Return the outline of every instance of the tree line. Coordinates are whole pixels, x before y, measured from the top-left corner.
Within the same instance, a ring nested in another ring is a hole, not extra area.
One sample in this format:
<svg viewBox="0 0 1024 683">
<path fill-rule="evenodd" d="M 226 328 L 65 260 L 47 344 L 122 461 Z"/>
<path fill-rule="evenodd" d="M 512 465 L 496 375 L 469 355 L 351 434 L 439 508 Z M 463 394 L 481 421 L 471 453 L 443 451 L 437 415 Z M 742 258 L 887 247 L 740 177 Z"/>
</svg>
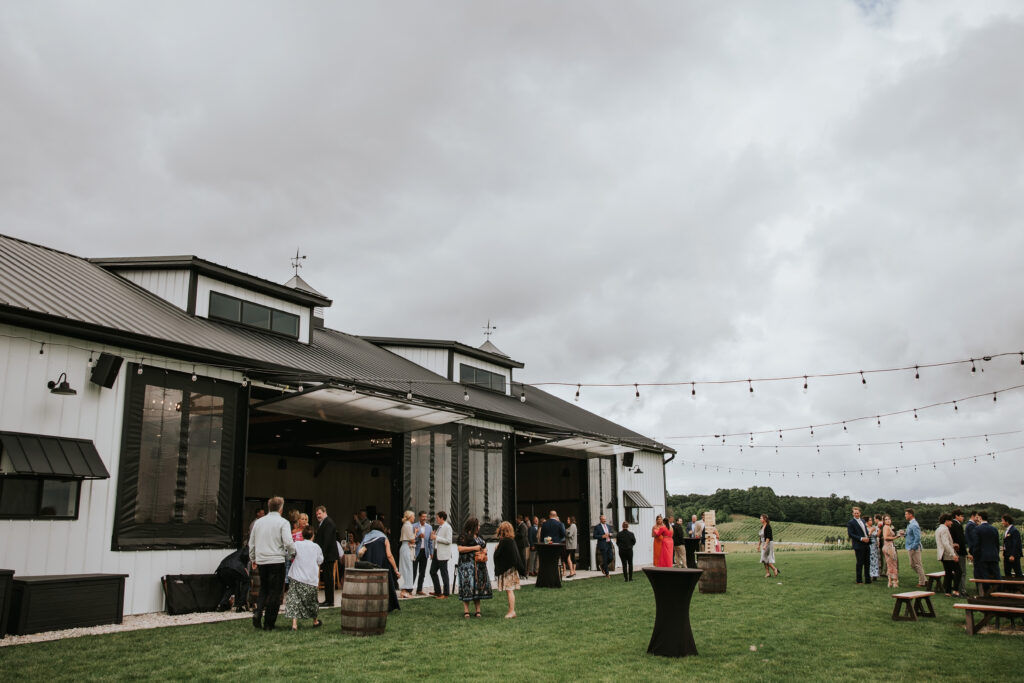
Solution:
<svg viewBox="0 0 1024 683">
<path fill-rule="evenodd" d="M 864 515 L 887 514 L 892 516 L 894 527 L 898 529 L 906 526 L 903 513 L 906 508 L 913 508 L 922 528 L 934 528 L 940 514 L 960 508 L 966 516 L 972 510 L 987 511 L 990 521 L 998 520 L 1003 513 L 1018 519 L 1024 518 L 1024 511 L 1001 503 L 993 502 L 966 504 L 917 502 L 913 501 L 878 499 L 872 502 L 857 500 L 833 493 L 826 497 L 777 495 L 771 487 L 755 486 L 747 489 L 718 489 L 712 494 L 695 494 L 669 495 L 666 502 L 669 513 L 689 519 L 692 514 L 700 515 L 707 510 L 715 510 L 718 523 L 728 521 L 730 513 L 756 516 L 767 513 L 770 520 L 834 526 L 845 525 L 851 517 L 851 508 L 858 505 Z"/>
</svg>

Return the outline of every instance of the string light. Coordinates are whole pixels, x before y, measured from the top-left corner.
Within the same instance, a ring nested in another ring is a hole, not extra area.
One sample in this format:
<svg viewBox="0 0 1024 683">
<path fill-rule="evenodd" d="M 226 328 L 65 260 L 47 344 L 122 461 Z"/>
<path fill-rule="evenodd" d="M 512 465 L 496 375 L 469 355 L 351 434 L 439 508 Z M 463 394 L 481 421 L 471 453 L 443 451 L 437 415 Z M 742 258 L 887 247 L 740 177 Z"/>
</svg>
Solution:
<svg viewBox="0 0 1024 683">
<path fill-rule="evenodd" d="M 754 390 L 752 384 L 752 380 L 748 379 L 747 382 L 748 380 L 749 393 L 753 394 Z"/>
<path fill-rule="evenodd" d="M 859 444 L 851 443 L 799 444 L 785 444 L 780 448 L 797 449 L 803 449 L 814 448 L 820 452 L 821 449 L 846 449 L 859 445 L 863 447 L 878 447 L 899 446 L 900 450 L 905 450 L 905 444 L 918 444 L 939 443 L 944 440 L 953 441 L 961 441 L 977 439 L 984 439 L 985 443 L 990 443 L 989 436 L 1006 436 L 1024 433 L 1024 430 L 1011 430 L 990 434 L 976 434 L 915 439 L 863 442 Z M 745 447 L 752 449 L 761 448 L 774 448 L 778 453 L 780 445 L 765 445 L 751 444 Z M 699 444 L 702 451 L 706 447 L 723 447 L 719 444 L 703 444 Z M 665 438 L 666 442 L 672 438 Z"/>
<path fill-rule="evenodd" d="M 640 396 L 639 390 L 638 388 L 638 384 L 634 384 L 635 392 L 635 396 L 636 400 L 639 400 Z"/>
<path fill-rule="evenodd" d="M 464 389 L 464 394 L 463 399 L 468 402 L 470 400 L 470 396 L 468 392 L 468 389 Z"/>
<path fill-rule="evenodd" d="M 696 394 L 695 387 L 695 383 L 691 381 L 691 398 L 695 400 Z M 1022 360 L 1022 364 L 1024 364 L 1024 360 Z"/>
<path fill-rule="evenodd" d="M 915 379 L 920 379 L 919 368 L 919 366 L 915 366 Z"/>
<path fill-rule="evenodd" d="M 862 469 L 800 470 L 766 470 L 735 466 L 728 466 L 728 474 L 735 472 L 741 474 L 753 472 L 754 476 L 758 476 L 763 473 L 769 476 L 774 474 L 783 477 L 788 474 L 796 476 L 807 475 L 811 476 L 824 474 L 829 479 L 833 473 L 844 477 L 848 474 L 857 473 L 862 477 L 868 470 Z M 963 460 L 965 456 L 956 456 L 958 457 L 911 464 L 897 464 L 888 466 L 876 467 L 876 475 L 880 475 L 884 472 L 892 472 L 899 473 L 901 468 L 911 467 L 914 472 L 918 472 L 918 467 L 924 467 L 930 465 L 936 470 L 938 465 L 949 463 L 954 466 L 958 460 Z M 990 455 L 994 461 L 997 454 L 1024 450 L 1024 445 L 970 456 L 976 463 L 979 455 Z M 707 469 L 709 464 L 686 460 L 679 460 L 681 465 L 689 465 L 695 468 L 699 465 Z M 716 463 L 712 465 L 719 471 L 720 464 Z"/>
<path fill-rule="evenodd" d="M 976 373 L 976 368 L 974 359 L 972 357 L 971 362 L 971 371 L 972 373 Z"/>
<path fill-rule="evenodd" d="M 574 401 L 578 402 L 580 398 L 580 386 L 581 385 L 577 384 L 577 388 L 575 394 Z"/>
<path fill-rule="evenodd" d="M 808 378 L 805 374 L 804 379 L 803 390 L 805 394 L 807 393 L 808 389 Z"/>
<path fill-rule="evenodd" d="M 862 371 L 860 371 L 861 381 L 862 379 L 862 385 L 866 385 L 866 379 L 864 376 L 864 372 Z"/>
<path fill-rule="evenodd" d="M 739 436 L 751 433 L 757 435 L 775 432 L 779 433 L 781 438 L 782 432 L 809 429 L 812 436 L 815 428 L 836 426 L 863 421 L 874 417 L 879 421 L 881 416 L 892 417 L 913 413 L 917 418 L 917 411 L 951 405 L 958 413 L 958 404 L 965 401 L 1018 390 L 1024 388 L 1024 383 L 990 392 L 961 397 L 954 400 L 943 401 L 917 407 L 876 414 L 875 416 L 862 416 L 801 427 L 774 428 L 762 430 L 744 430 L 725 434 L 724 436 Z M 678 440 L 708 438 L 710 434 L 694 434 L 668 437 L 662 437 L 663 440 L 672 439 Z M 715 438 L 723 436 L 716 434 Z"/>
</svg>

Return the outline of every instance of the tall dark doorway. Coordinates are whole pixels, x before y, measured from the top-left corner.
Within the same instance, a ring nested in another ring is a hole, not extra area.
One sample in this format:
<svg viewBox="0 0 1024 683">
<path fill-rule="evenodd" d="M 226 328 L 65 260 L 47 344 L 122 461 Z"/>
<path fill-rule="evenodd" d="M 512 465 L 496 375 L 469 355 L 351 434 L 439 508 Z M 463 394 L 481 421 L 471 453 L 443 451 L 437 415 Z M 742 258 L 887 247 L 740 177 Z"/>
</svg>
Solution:
<svg viewBox="0 0 1024 683">
<path fill-rule="evenodd" d="M 588 569 L 590 564 L 589 539 L 591 532 L 588 499 L 589 481 L 587 460 L 536 453 L 520 452 L 516 457 L 516 513 L 538 517 L 542 520 L 546 518 L 550 510 L 555 510 L 564 523 L 571 515 L 576 521 L 579 549 L 578 554 L 580 568 Z"/>
</svg>

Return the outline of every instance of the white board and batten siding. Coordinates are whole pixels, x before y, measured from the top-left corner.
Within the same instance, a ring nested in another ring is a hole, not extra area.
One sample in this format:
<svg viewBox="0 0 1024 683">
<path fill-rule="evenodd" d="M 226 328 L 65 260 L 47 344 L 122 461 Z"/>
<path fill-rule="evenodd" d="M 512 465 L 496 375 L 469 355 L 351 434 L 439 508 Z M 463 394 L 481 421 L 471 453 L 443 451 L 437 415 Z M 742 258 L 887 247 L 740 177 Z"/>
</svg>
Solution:
<svg viewBox="0 0 1024 683">
<path fill-rule="evenodd" d="M 634 455 L 633 466 L 639 466 L 641 473 L 636 475 L 621 465 L 621 456 L 617 457 L 618 508 L 617 515 L 620 525 L 625 516 L 623 490 L 637 491 L 651 503 L 653 508 L 639 508 L 639 523 L 629 525 L 637 539 L 637 543 L 634 549 L 634 567 L 653 564 L 653 541 L 651 534 L 656 515 L 665 513 L 664 455 L 647 451 L 636 451 Z"/>
<path fill-rule="evenodd" d="M 116 274 L 122 276 L 183 310 L 187 310 L 189 297 L 190 271 L 186 269 L 173 269 L 171 270 L 119 270 Z"/>
<path fill-rule="evenodd" d="M 444 349 L 388 345 L 383 348 L 428 370 L 443 377 L 448 377 L 448 350 Z"/>
<path fill-rule="evenodd" d="M 126 362 L 140 359 L 136 351 L 0 324 L 0 430 L 92 440 L 111 476 L 107 479 L 82 481 L 77 520 L 22 520 L 0 519 L 0 567 L 14 570 L 18 576 L 102 573 L 127 573 L 124 610 L 126 615 L 162 611 L 165 603 L 159 577 L 168 574 L 212 573 L 229 550 L 111 551 L 113 527 L 117 512 L 117 486 L 125 392 Z M 89 381 L 88 359 L 103 350 L 127 359 L 113 387 L 107 390 Z M 146 355 L 145 365 L 191 373 L 192 365 Z M 52 395 L 46 384 L 65 372 L 76 396 Z M 226 381 L 240 382 L 240 373 L 212 368 L 200 371 L 203 375 Z"/>
<path fill-rule="evenodd" d="M 221 282 L 203 275 L 198 275 L 197 282 L 195 316 L 207 318 L 209 314 L 210 292 L 216 292 L 239 299 L 266 306 L 298 316 L 300 320 L 298 342 L 309 343 L 309 335 L 311 308 L 257 292 L 242 287 Z"/>
</svg>

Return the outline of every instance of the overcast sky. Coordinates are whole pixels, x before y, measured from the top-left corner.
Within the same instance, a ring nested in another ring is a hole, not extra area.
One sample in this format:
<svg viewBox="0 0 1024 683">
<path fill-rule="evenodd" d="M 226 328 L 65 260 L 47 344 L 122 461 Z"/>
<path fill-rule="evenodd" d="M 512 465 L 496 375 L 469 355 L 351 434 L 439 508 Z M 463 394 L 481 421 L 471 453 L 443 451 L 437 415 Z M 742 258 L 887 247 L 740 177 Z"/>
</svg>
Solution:
<svg viewBox="0 0 1024 683">
<path fill-rule="evenodd" d="M 813 374 L 912 365 L 1024 350 L 1024 88 L 1024 5 L 1018 2 L 888 2 L 884 0 L 722 3 L 634 2 L 246 2 L 5 2 L 0 12 L 0 232 L 84 256 L 191 254 L 283 283 L 296 247 L 308 256 L 300 275 L 334 300 L 326 324 L 349 333 L 453 339 L 479 345 L 488 318 L 498 326 L 492 342 L 527 367 L 516 376 L 528 382 L 659 383 Z M 1024 445 L 1024 433 L 933 443 L 856 447 L 861 444 L 982 435 L 1023 429 L 1024 389 L 882 421 L 755 438 L 762 449 L 738 448 L 750 439 L 675 439 L 682 436 L 795 427 L 902 410 L 1024 384 L 1024 370 L 1019 355 L 966 366 L 889 375 L 819 379 L 773 384 L 710 386 L 667 388 L 582 389 L 580 405 L 679 449 L 667 471 L 670 494 L 769 484 L 779 493 L 1024 504 L 1024 449 L 974 461 L 972 456 Z M 893 465 L 901 471 L 809 477 L 809 472 Z M 788 471 L 782 475 L 728 473 L 730 466 Z M 958 456 L 958 465 L 909 466 Z"/>
</svg>

